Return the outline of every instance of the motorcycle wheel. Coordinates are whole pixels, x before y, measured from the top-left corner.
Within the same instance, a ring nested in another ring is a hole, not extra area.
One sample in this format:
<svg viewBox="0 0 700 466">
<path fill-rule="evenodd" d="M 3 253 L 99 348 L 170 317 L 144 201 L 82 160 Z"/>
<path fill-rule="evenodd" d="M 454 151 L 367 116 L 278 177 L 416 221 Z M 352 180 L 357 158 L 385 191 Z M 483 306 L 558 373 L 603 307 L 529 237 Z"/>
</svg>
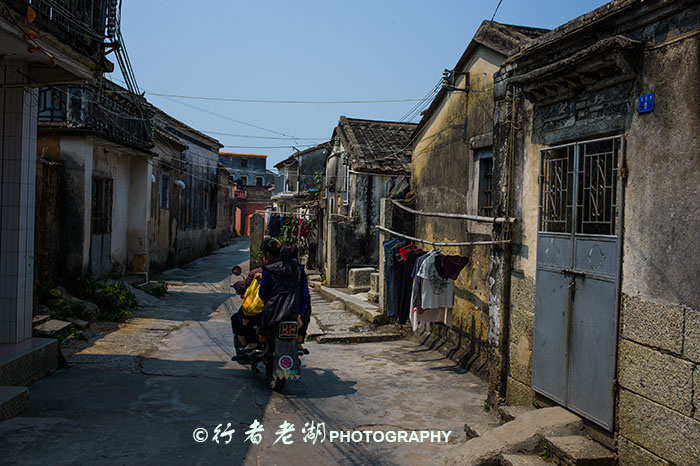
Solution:
<svg viewBox="0 0 700 466">
<path fill-rule="evenodd" d="M 273 391 L 280 392 L 282 391 L 286 383 L 286 379 L 282 378 L 276 378 L 272 376 L 272 363 L 266 363 L 266 378 L 269 386 Z"/>
</svg>

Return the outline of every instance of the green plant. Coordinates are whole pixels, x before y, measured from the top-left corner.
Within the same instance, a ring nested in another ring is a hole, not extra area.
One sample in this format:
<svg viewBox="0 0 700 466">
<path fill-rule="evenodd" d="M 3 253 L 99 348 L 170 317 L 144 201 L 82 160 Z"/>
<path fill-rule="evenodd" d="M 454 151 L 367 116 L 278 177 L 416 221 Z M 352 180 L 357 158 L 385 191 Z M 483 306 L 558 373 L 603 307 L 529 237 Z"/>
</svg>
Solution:
<svg viewBox="0 0 700 466">
<path fill-rule="evenodd" d="M 545 444 L 542 448 L 542 452 L 540 453 L 540 457 L 546 462 L 551 462 L 552 458 L 551 451 L 549 446 Z"/>
<path fill-rule="evenodd" d="M 147 289 L 146 291 L 150 294 L 157 297 L 162 297 L 166 295 L 168 290 L 168 283 L 164 280 L 159 280 L 157 286 Z"/>
<path fill-rule="evenodd" d="M 490 412 L 491 409 L 488 403 L 488 401 L 484 401 L 483 410 L 486 412 Z"/>
<path fill-rule="evenodd" d="M 98 306 L 100 310 L 99 317 L 101 320 L 122 321 L 138 306 L 134 294 L 129 291 L 124 283 L 116 282 L 101 289 L 95 298 L 95 302 Z"/>
<path fill-rule="evenodd" d="M 70 318 L 85 318 L 83 307 L 78 303 L 69 301 L 63 298 L 58 298 L 52 303 L 51 312 L 52 317 L 59 320 L 67 320 Z"/>
</svg>

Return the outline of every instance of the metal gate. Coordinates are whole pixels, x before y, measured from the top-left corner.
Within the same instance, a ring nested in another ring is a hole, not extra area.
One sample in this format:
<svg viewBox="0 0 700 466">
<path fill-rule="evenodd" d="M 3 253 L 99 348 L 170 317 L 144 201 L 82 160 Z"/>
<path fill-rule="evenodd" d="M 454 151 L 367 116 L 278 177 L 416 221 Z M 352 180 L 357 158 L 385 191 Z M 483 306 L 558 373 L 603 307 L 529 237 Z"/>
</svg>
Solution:
<svg viewBox="0 0 700 466">
<path fill-rule="evenodd" d="M 602 426 L 612 430 L 614 417 L 614 387 L 617 347 L 619 279 L 621 190 L 618 167 L 623 147 L 622 137 L 614 137 L 549 148 L 541 151 L 535 318 L 533 357 L 533 389 Z"/>
</svg>

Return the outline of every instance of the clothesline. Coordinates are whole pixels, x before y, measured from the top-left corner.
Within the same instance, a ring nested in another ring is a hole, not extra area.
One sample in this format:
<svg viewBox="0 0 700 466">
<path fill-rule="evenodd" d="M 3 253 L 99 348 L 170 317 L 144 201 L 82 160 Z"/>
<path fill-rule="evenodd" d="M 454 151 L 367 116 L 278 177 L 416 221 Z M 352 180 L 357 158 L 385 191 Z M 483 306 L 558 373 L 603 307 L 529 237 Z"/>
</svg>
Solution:
<svg viewBox="0 0 700 466">
<path fill-rule="evenodd" d="M 399 237 L 413 241 L 431 245 L 436 246 L 461 246 L 484 245 L 488 245 L 507 244 L 511 242 L 510 240 L 488 241 L 464 242 L 454 242 L 450 243 L 446 242 L 433 242 L 428 240 L 417 238 L 402 234 L 381 226 L 377 225 L 375 228 L 393 235 Z"/>
<path fill-rule="evenodd" d="M 412 209 L 400 203 L 394 199 L 390 201 L 395 205 L 409 212 L 417 215 L 426 216 L 449 218 L 462 219 L 486 223 L 518 223 L 518 218 L 493 217 L 478 216 L 466 214 L 459 214 L 436 212 L 425 212 Z"/>
</svg>

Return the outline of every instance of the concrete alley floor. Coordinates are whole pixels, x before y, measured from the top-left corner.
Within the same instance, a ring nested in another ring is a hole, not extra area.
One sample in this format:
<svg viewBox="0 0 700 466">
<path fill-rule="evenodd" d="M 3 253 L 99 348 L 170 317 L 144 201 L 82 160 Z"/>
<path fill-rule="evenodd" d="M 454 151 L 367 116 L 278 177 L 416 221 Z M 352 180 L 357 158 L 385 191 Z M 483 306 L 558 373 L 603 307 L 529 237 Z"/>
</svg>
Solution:
<svg viewBox="0 0 700 466">
<path fill-rule="evenodd" d="M 0 464 L 201 464 L 220 463 L 253 465 L 284 464 L 441 464 L 458 444 L 465 443 L 464 423 L 490 421 L 482 410 L 487 384 L 437 353 L 405 340 L 354 344 L 306 344 L 311 353 L 302 359 L 302 379 L 289 381 L 282 394 L 269 391 L 262 375 L 230 361 L 233 352 L 229 316 L 239 308 L 240 298 L 229 295 L 230 268 L 238 263 L 247 271 L 247 239 L 242 239 L 183 268 L 166 272 L 162 277 L 170 282 L 170 292 L 153 307 L 141 309 L 112 333 L 105 334 L 68 358 L 69 368 L 55 372 L 30 386 L 30 408 L 19 416 L 0 423 Z M 329 431 L 398 431 L 429 430 L 452 431 L 449 443 L 365 443 L 342 443 L 329 441 Z M 332 308 L 314 293 L 314 313 L 327 335 L 335 330 L 324 322 L 342 322 L 337 331 L 345 332 L 356 318 L 348 312 Z M 305 423 L 325 424 L 326 441 L 303 442 Z M 290 446 L 274 440 L 284 421 L 295 425 Z M 251 424 L 257 420 L 264 426 L 262 441 L 257 445 L 245 440 Z M 229 422 L 233 437 L 221 436 L 218 444 L 212 440 L 218 424 L 224 432 Z M 208 439 L 200 444 L 194 440 L 194 429 L 205 429 Z"/>
</svg>

